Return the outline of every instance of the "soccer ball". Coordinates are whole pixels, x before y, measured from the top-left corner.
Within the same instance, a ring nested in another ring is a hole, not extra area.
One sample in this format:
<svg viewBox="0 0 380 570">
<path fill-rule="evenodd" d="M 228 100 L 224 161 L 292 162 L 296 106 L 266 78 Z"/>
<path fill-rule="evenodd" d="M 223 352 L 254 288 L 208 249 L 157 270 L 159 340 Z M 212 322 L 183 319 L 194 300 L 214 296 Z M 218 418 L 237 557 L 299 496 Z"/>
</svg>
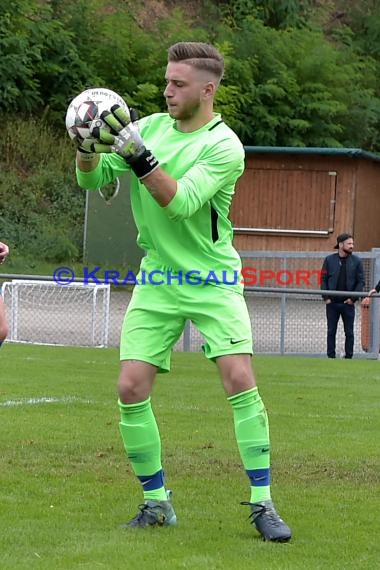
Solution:
<svg viewBox="0 0 380 570">
<path fill-rule="evenodd" d="M 65 120 L 66 128 L 71 139 L 80 138 L 82 139 L 91 138 L 90 129 L 96 120 L 96 126 L 109 129 L 108 125 L 99 117 L 104 110 L 110 110 L 114 104 L 118 104 L 122 107 L 129 113 L 129 109 L 122 97 L 112 90 L 105 88 L 91 88 L 82 92 L 72 100 L 68 107 Z"/>
</svg>

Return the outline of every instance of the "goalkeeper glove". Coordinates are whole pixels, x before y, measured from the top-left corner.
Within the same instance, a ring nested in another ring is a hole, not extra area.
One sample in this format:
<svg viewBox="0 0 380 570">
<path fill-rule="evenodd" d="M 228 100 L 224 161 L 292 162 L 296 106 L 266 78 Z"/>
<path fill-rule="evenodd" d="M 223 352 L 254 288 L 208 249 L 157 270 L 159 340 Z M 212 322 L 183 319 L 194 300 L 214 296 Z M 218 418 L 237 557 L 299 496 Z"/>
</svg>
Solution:
<svg viewBox="0 0 380 570">
<path fill-rule="evenodd" d="M 111 132 L 101 127 L 97 126 L 95 121 L 91 129 L 91 135 L 96 138 L 99 142 L 90 144 L 85 140 L 82 147 L 90 152 L 115 152 L 124 158 L 139 179 L 143 179 L 157 168 L 159 164 L 157 160 L 149 150 L 147 150 L 140 135 L 137 124 L 132 122 L 129 113 L 117 104 L 111 107 L 111 111 L 104 111 L 101 115 L 101 119 L 110 127 Z"/>
<path fill-rule="evenodd" d="M 77 135 L 72 139 L 76 146 L 77 150 L 80 154 L 81 156 L 81 160 L 86 161 L 92 161 L 95 156 L 95 154 L 93 150 L 89 150 L 89 148 L 85 149 L 83 144 L 86 140 L 86 144 L 88 148 L 92 143 L 97 143 L 96 139 L 92 138 L 84 139 L 78 135 Z"/>
</svg>

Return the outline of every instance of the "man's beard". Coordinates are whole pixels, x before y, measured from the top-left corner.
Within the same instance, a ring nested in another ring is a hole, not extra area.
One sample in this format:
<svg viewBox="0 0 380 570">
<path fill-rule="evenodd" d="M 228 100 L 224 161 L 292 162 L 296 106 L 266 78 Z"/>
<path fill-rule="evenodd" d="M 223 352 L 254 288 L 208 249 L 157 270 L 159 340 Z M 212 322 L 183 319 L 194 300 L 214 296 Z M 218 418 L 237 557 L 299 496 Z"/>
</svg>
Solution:
<svg viewBox="0 0 380 570">
<path fill-rule="evenodd" d="M 180 113 L 177 114 L 176 119 L 179 120 L 186 121 L 190 120 L 195 116 L 198 111 L 200 107 L 200 103 L 197 101 L 187 105 L 187 106 L 181 109 Z"/>
</svg>

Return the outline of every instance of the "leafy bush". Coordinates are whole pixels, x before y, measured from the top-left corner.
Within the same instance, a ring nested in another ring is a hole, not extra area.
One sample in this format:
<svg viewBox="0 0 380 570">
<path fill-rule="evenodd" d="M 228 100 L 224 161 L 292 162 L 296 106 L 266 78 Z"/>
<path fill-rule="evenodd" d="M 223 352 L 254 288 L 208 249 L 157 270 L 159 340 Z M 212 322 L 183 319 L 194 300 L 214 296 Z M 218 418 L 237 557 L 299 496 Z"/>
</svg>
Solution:
<svg viewBox="0 0 380 570">
<path fill-rule="evenodd" d="M 8 120 L 4 123 L 0 143 L 0 166 L 2 173 L 0 180 L 0 217 L 2 229 L 2 239 L 7 241 L 23 254 L 46 255 L 52 260 L 61 261 L 63 250 L 69 255 L 69 259 L 77 258 L 82 246 L 84 215 L 85 193 L 78 188 L 75 177 L 74 162 L 74 149 L 67 136 L 62 136 L 36 119 L 20 120 Z"/>
<path fill-rule="evenodd" d="M 38 251 L 41 258 L 47 261 L 55 262 L 59 263 L 64 262 L 72 262 L 78 260 L 79 256 L 79 250 L 77 245 L 75 244 L 67 233 L 64 227 L 58 227 L 55 225 L 50 225 L 46 224 L 42 226 L 40 235 L 35 240 L 33 244 L 34 248 Z"/>
</svg>

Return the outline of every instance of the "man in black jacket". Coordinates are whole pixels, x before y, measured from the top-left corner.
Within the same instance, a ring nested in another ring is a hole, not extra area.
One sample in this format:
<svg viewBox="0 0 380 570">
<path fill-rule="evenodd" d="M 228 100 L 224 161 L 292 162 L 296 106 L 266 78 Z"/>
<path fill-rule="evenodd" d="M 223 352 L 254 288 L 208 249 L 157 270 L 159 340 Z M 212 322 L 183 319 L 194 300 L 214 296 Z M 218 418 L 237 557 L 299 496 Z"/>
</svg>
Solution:
<svg viewBox="0 0 380 570">
<path fill-rule="evenodd" d="M 337 238 L 337 243 L 334 247 L 338 252 L 327 256 L 323 263 L 322 270 L 321 289 L 333 291 L 355 291 L 360 292 L 364 290 L 365 284 L 363 266 L 360 258 L 352 253 L 354 246 L 354 242 L 351 234 L 347 233 L 342 233 Z M 323 294 L 322 296 L 326 304 L 327 328 L 327 356 L 330 358 L 336 358 L 336 335 L 339 318 L 342 317 L 345 335 L 345 358 L 351 359 L 353 355 L 354 341 L 354 333 L 355 303 L 357 299 L 342 295 L 334 295 Z"/>
</svg>

